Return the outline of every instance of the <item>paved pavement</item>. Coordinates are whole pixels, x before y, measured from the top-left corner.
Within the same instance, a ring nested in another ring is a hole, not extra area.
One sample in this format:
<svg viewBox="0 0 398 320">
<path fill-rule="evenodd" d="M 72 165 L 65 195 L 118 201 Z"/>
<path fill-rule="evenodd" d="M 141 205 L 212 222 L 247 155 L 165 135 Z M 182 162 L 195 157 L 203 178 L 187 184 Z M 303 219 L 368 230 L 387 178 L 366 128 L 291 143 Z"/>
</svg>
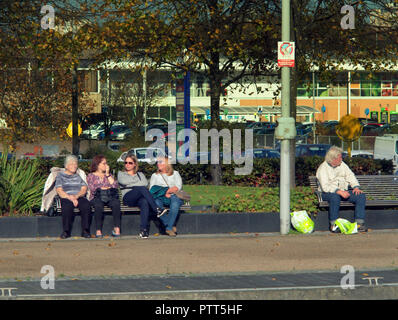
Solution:
<svg viewBox="0 0 398 320">
<path fill-rule="evenodd" d="M 355 235 L 336 235 L 325 232 L 316 232 L 310 235 L 249 234 L 181 235 L 176 238 L 162 236 L 140 239 L 131 236 L 118 239 L 86 239 L 76 238 L 61 240 L 56 238 L 0 239 L 0 295 L 7 300 L 30 299 L 189 299 L 197 300 L 218 299 L 230 300 L 243 299 L 269 300 L 274 299 L 398 299 L 398 230 L 383 230 Z M 51 282 L 52 269 L 56 280 Z M 343 289 L 342 284 L 350 288 Z"/>
</svg>

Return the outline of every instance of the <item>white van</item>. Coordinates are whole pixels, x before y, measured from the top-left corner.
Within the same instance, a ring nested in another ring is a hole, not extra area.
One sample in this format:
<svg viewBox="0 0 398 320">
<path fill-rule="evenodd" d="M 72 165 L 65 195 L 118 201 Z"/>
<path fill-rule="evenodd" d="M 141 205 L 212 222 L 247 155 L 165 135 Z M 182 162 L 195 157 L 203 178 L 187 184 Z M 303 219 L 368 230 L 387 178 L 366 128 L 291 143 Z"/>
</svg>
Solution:
<svg viewBox="0 0 398 320">
<path fill-rule="evenodd" d="M 375 141 L 374 150 L 374 159 L 380 159 L 393 160 L 394 167 L 396 168 L 398 165 L 398 134 L 385 134 L 384 136 L 380 136 L 376 137 Z"/>
</svg>

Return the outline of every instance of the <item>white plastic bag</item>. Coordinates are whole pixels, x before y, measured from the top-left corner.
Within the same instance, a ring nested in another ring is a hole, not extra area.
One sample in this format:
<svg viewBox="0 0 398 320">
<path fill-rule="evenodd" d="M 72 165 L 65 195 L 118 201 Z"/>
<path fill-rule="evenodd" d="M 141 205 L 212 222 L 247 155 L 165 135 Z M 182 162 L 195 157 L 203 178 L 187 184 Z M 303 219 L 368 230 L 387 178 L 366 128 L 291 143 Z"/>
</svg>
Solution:
<svg viewBox="0 0 398 320">
<path fill-rule="evenodd" d="M 332 227 L 334 232 L 335 230 L 336 232 L 337 228 L 339 229 L 341 233 L 346 234 L 354 234 L 358 233 L 357 228 L 357 224 L 356 222 L 352 223 L 346 219 L 338 218 L 335 222 L 334 226 Z"/>
<path fill-rule="evenodd" d="M 303 211 L 296 211 L 291 213 L 291 223 L 294 228 L 299 232 L 304 233 L 309 233 L 313 232 L 314 228 L 314 223 L 308 215 L 306 211 L 302 210 Z"/>
</svg>

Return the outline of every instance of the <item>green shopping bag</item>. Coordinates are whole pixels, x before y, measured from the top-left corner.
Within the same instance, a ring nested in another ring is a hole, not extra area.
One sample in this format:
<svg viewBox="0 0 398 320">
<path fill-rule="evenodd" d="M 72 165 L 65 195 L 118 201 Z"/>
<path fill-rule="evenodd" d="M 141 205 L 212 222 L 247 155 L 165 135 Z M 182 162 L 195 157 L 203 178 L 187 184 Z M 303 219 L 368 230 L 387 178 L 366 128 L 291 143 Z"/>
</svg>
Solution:
<svg viewBox="0 0 398 320">
<path fill-rule="evenodd" d="M 301 210 L 303 211 L 297 211 L 290 213 L 291 215 L 291 223 L 294 228 L 299 232 L 304 233 L 309 233 L 313 232 L 314 228 L 314 223 L 305 210 Z"/>
<path fill-rule="evenodd" d="M 339 229 L 341 233 L 346 234 L 353 234 L 358 233 L 357 228 L 357 224 L 356 222 L 352 223 L 346 219 L 338 218 L 335 222 L 334 226 L 332 227 L 333 231 L 336 231 L 337 227 Z"/>
</svg>

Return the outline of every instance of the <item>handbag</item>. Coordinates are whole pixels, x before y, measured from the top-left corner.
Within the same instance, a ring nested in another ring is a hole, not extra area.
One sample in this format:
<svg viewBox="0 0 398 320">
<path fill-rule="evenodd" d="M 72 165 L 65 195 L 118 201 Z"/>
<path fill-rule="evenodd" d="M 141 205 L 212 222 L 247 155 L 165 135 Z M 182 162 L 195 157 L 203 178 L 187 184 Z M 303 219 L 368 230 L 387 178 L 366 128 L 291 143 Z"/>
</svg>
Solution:
<svg viewBox="0 0 398 320">
<path fill-rule="evenodd" d="M 190 194 L 182 190 L 178 190 L 178 191 L 174 193 L 177 197 L 185 201 L 190 201 L 191 197 Z M 168 187 L 169 187 L 169 186 L 166 180 L 163 176 L 161 173 L 161 175 L 162 177 Z"/>
<path fill-rule="evenodd" d="M 107 203 L 112 200 L 115 199 L 119 200 L 119 196 L 118 191 L 116 188 L 104 189 L 106 190 L 102 189 L 98 188 L 99 189 L 96 189 L 94 197 L 100 199 L 102 202 Z"/>
<path fill-rule="evenodd" d="M 190 194 L 182 190 L 177 191 L 175 194 L 178 198 L 179 198 L 185 201 L 190 201 L 191 197 Z"/>
</svg>

